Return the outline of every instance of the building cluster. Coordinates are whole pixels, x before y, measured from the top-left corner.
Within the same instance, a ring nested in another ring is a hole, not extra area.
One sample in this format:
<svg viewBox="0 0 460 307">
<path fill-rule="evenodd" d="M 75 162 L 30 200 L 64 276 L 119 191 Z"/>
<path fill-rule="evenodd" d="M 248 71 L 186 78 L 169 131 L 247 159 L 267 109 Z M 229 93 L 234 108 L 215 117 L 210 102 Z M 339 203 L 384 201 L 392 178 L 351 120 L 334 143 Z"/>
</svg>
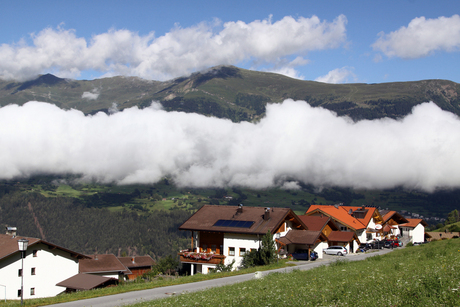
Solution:
<svg viewBox="0 0 460 307">
<path fill-rule="evenodd" d="M 259 248 L 264 235 L 271 233 L 280 257 L 292 254 L 304 254 L 307 260 L 314 251 L 319 258 L 323 258 L 323 249 L 332 246 L 341 246 L 346 248 L 349 253 L 356 253 L 362 244 L 380 240 L 396 238 L 406 243 L 414 243 L 456 237 L 460 234 L 444 233 L 425 233 L 426 222 L 422 219 L 407 218 L 395 211 L 379 210 L 374 207 L 353 207 L 340 205 L 311 205 L 304 215 L 298 215 L 288 208 L 269 208 L 242 206 L 204 205 L 178 228 L 191 232 L 190 248 L 180 251 L 179 256 L 183 268 L 193 274 L 200 273 L 205 274 L 214 270 L 220 264 L 228 265 L 233 263 L 233 269 L 237 269 L 246 253 Z M 62 293 L 100 288 L 115 284 L 122 279 L 132 280 L 149 271 L 155 262 L 150 256 L 118 257 L 112 254 L 85 255 L 37 238 L 17 236 L 15 227 L 7 227 L 7 234 L 0 234 L 0 299 L 13 299 L 50 297 Z"/>
<path fill-rule="evenodd" d="M 234 263 L 233 268 L 238 269 L 245 254 L 260 247 L 262 237 L 268 232 L 272 234 L 280 255 L 286 255 L 300 253 L 307 255 L 306 260 L 312 252 L 316 252 L 319 258 L 323 258 L 323 250 L 330 246 L 344 246 L 350 254 L 357 252 L 362 244 L 388 239 L 397 239 L 403 242 L 424 242 L 426 222 L 422 219 L 407 218 L 395 211 L 385 210 L 380 211 L 374 207 L 356 207 L 339 205 L 311 205 L 304 215 L 298 215 L 288 208 L 274 208 L 252 207 L 240 205 L 236 206 L 205 205 L 180 226 L 181 230 L 191 231 L 191 239 L 190 248 L 179 253 L 181 263 L 188 268 L 191 274 L 200 273 L 205 274 L 216 269 L 217 265 L 221 263 L 227 265 Z"/>
<path fill-rule="evenodd" d="M 7 234 L 0 234 L 0 299 L 24 299 L 48 297 L 55 296 L 63 292 L 69 292 L 99 288 L 115 284 L 122 279 L 132 280 L 150 270 L 155 261 L 150 256 L 118 257 L 112 254 L 103 254 L 88 256 L 37 238 L 25 237 L 16 235 L 16 229 L 12 227 L 7 227 Z M 21 248 L 22 242 L 26 242 L 25 247 Z"/>
</svg>

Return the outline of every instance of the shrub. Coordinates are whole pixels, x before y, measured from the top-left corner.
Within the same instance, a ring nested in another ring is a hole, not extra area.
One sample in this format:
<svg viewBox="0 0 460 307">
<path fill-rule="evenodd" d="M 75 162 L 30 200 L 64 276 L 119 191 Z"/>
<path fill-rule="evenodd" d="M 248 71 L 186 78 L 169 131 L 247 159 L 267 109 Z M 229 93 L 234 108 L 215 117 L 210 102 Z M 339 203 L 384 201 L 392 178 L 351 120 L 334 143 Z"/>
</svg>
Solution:
<svg viewBox="0 0 460 307">
<path fill-rule="evenodd" d="M 217 265 L 216 264 L 216 269 L 215 267 L 214 272 L 228 272 L 232 271 L 234 263 L 235 263 L 235 259 L 233 259 L 232 262 L 227 265 L 224 264 L 223 260 L 221 260 L 221 263 Z"/>
<path fill-rule="evenodd" d="M 241 267 L 246 268 L 262 265 L 267 265 L 275 262 L 277 256 L 276 249 L 272 234 L 268 231 L 262 239 L 261 246 L 258 250 L 252 250 L 244 255 L 243 259 L 241 263 Z"/>
</svg>

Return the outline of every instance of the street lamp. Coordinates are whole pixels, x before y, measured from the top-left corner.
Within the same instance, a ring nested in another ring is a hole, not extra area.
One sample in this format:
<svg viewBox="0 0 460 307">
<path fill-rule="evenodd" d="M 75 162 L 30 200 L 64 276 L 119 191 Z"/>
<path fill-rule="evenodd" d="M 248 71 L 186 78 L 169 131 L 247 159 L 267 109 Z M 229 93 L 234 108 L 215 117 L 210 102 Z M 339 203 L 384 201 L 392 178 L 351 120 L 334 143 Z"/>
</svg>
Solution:
<svg viewBox="0 0 460 307">
<path fill-rule="evenodd" d="M 24 273 L 23 266 L 23 260 L 25 257 L 26 252 L 29 241 L 23 238 L 18 240 L 19 251 L 21 252 L 21 260 L 22 264 L 21 273 L 21 305 L 23 305 L 23 292 L 24 294 L 23 287 L 23 277 Z"/>
</svg>

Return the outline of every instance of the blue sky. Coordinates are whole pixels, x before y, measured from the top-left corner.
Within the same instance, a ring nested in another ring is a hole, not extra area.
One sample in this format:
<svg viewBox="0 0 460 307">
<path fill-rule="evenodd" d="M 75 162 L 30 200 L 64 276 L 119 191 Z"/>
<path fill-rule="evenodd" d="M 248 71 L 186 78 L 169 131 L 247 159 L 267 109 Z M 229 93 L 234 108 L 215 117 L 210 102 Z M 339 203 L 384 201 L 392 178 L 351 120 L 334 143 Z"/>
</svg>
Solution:
<svg viewBox="0 0 460 307">
<path fill-rule="evenodd" d="M 39 74 L 50 72 L 62 77 L 88 79 L 118 75 L 128 75 L 157 80 L 166 80 L 222 64 L 257 70 L 277 72 L 301 79 L 335 83 L 373 83 L 430 79 L 446 79 L 459 82 L 460 44 L 460 9 L 459 1 L 287 1 L 229 1 L 224 3 L 215 1 L 132 1 L 4 1 L 0 3 L 0 77 L 6 79 L 27 80 Z"/>
</svg>

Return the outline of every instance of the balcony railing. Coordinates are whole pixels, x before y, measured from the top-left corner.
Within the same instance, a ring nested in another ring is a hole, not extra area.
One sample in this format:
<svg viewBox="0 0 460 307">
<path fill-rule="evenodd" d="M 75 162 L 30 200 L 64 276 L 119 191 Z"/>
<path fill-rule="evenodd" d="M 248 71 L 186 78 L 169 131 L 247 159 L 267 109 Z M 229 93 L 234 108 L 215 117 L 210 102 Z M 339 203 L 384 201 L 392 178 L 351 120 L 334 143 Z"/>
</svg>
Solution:
<svg viewBox="0 0 460 307">
<path fill-rule="evenodd" d="M 225 260 L 226 256 L 214 253 L 208 253 L 200 252 L 200 253 L 188 251 L 186 250 L 187 251 L 182 251 L 178 253 L 180 257 L 180 261 L 183 262 L 196 263 L 217 264 L 223 263 Z"/>
</svg>

